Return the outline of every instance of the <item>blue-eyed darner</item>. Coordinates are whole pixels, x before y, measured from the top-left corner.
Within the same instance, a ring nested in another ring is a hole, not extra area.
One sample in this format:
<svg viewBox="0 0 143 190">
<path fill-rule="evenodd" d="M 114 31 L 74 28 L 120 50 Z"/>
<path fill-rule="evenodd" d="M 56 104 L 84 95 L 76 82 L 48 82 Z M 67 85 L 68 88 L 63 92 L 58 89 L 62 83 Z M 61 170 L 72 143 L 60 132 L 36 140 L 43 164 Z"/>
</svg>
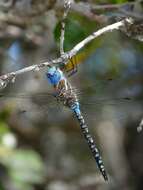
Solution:
<svg viewBox="0 0 143 190">
<path fill-rule="evenodd" d="M 81 91 L 76 90 L 76 88 L 72 88 L 73 91 L 76 91 L 77 97 L 79 94 L 79 97 L 83 98 L 83 104 L 87 105 L 96 109 L 97 111 L 98 109 L 98 104 L 101 108 L 101 106 L 106 104 L 107 103 L 111 105 L 113 104 L 114 106 L 115 102 L 118 102 L 121 106 L 121 104 L 126 102 L 131 104 L 131 100 L 133 99 L 127 96 L 117 96 L 115 95 L 112 100 L 112 97 L 108 98 L 108 95 L 106 98 L 102 98 L 101 95 L 99 97 L 97 92 L 97 99 L 95 97 L 95 92 L 92 88 L 92 86 L 88 86 L 88 90 L 87 90 L 89 94 L 88 101 L 85 99 L 84 95 L 84 91 L 79 92 Z M 22 99 L 30 99 L 34 101 L 34 102 L 38 102 L 39 106 L 40 109 L 37 111 L 41 112 L 42 111 L 43 113 L 47 112 L 47 107 L 50 103 L 53 105 L 55 101 L 54 98 L 52 98 L 53 95 L 56 96 L 56 94 L 53 94 L 45 92 L 30 94 L 20 93 L 18 94 L 12 93 L 5 95 L 7 94 L 0 93 L 1 99 L 1 100 L 4 99 L 4 101 L 6 97 L 12 99 L 10 98 L 14 98 L 19 99 L 19 101 Z M 27 109 L 26 109 L 26 105 L 25 108 L 25 109 L 20 109 L 21 113 L 25 114 L 26 113 L 30 113 L 28 112 L 33 110 Z M 114 85 L 114 81 L 112 81 L 108 80 L 110 81 L 105 81 L 105 83 L 104 85 L 109 87 L 111 86 L 107 83 L 113 83 Z M 97 83 L 95 86 L 95 89 L 99 88 L 98 87 Z M 106 176 L 103 177 L 105 177 L 106 180 Z M 102 164 L 101 161 L 100 163 Z M 90 100 L 89 98 L 90 96 Z M 95 101 L 97 100 L 97 102 Z M 104 175 L 104 173 L 102 174 Z M 81 101 L 82 103 L 82 100 Z"/>
<path fill-rule="evenodd" d="M 47 77 L 49 81 L 53 86 L 55 90 L 55 96 L 57 100 L 58 101 L 62 102 L 64 106 L 70 108 L 76 117 L 79 123 L 84 137 L 87 142 L 90 149 L 96 161 L 98 167 L 100 171 L 103 176 L 105 181 L 109 180 L 108 179 L 106 171 L 101 157 L 99 153 L 99 151 L 90 133 L 87 125 L 85 121 L 80 108 L 80 104 L 76 94 L 72 89 L 72 87 L 70 83 L 66 78 L 63 73 L 60 69 L 55 67 L 50 67 L 47 73 Z"/>
<path fill-rule="evenodd" d="M 103 162 L 96 145 L 91 135 L 90 134 L 87 126 L 81 112 L 79 102 L 75 92 L 72 88 L 71 84 L 69 83 L 63 74 L 63 72 L 59 69 L 55 67 L 50 67 L 52 68 L 49 68 L 47 73 L 47 77 L 49 81 L 53 86 L 55 90 L 54 94 L 53 94 L 57 100 L 58 101 L 62 103 L 63 103 L 63 105 L 71 109 L 74 114 L 76 117 L 80 125 L 83 135 L 86 140 L 91 151 L 95 159 L 99 169 L 103 176 L 105 180 L 108 180 L 107 174 L 105 170 Z M 23 97 L 24 99 L 24 96 Z"/>
</svg>

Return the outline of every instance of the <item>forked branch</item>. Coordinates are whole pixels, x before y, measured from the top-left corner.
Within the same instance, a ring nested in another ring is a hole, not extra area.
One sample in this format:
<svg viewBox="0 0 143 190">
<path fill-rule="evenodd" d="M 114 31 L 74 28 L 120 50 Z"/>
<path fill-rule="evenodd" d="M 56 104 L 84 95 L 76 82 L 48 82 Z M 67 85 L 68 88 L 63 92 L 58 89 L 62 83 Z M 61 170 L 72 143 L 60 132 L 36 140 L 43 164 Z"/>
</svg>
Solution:
<svg viewBox="0 0 143 190">
<path fill-rule="evenodd" d="M 126 27 L 126 25 L 130 25 L 134 24 L 132 20 L 133 19 L 127 19 L 127 18 L 125 19 L 110 25 L 106 26 L 99 30 L 94 32 L 90 35 L 80 42 L 69 51 L 64 53 L 58 58 L 45 62 L 38 64 L 34 64 L 28 67 L 26 67 L 22 69 L 18 70 L 14 72 L 8 73 L 1 76 L 0 77 L 0 88 L 5 88 L 8 83 L 10 82 L 14 82 L 17 75 L 18 75 L 31 71 L 37 71 L 44 67 L 49 67 L 54 65 L 58 65 L 57 66 L 64 63 L 66 64 L 68 60 L 78 53 L 82 48 L 96 38 L 108 32 L 112 32 L 114 30 L 118 30 L 122 28 L 122 27 Z"/>
</svg>

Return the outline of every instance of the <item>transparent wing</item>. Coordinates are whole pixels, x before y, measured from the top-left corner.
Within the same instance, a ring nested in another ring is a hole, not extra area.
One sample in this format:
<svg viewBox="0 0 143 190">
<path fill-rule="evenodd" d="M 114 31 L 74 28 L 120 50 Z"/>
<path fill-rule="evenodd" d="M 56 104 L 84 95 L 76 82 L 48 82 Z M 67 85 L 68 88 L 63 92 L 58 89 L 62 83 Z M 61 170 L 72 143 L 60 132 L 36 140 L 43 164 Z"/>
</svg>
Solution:
<svg viewBox="0 0 143 190">
<path fill-rule="evenodd" d="M 51 109 L 52 107 L 56 107 L 57 102 L 56 101 L 53 94 L 51 93 L 46 92 L 36 93 L 13 93 L 15 92 L 7 93 L 2 93 L 1 91 L 0 96 L 0 103 L 11 105 L 12 103 L 13 107 L 17 107 L 19 113 L 34 112 L 48 112 L 48 108 Z"/>
<path fill-rule="evenodd" d="M 83 109 L 83 113 L 90 117 L 101 114 L 103 111 L 107 110 L 108 113 L 107 105 L 109 109 L 109 105 L 110 106 L 110 110 L 119 110 L 121 114 L 112 114 L 116 117 L 128 116 L 127 112 L 125 113 L 121 110 L 124 109 L 133 110 L 133 108 L 139 105 L 141 106 L 142 104 L 142 100 L 138 98 L 127 93 L 121 93 L 121 91 L 117 84 L 118 84 L 118 81 L 117 81 L 109 79 L 105 80 L 97 81 L 96 83 L 87 85 L 81 85 L 78 87 L 73 87 L 73 91 L 77 94 L 79 101 L 81 105 L 81 109 Z M 57 111 L 59 112 L 55 115 L 62 114 L 59 110 L 63 109 L 61 107 L 52 93 L 49 93 L 45 91 L 46 92 L 30 93 L 28 94 L 23 92 L 19 93 L 18 94 L 13 92 L 9 93 L 3 92 L 0 93 L 0 102 L 10 100 L 8 101 L 13 101 L 14 99 L 15 104 L 19 104 L 20 105 L 18 111 L 21 114 L 26 114 L 30 112 L 33 112 L 45 115 L 48 115 L 49 113 L 54 114 L 54 116 Z M 115 91 L 115 87 L 119 89 Z"/>
<path fill-rule="evenodd" d="M 113 119 L 116 118 L 119 120 L 125 120 L 127 121 L 133 119 L 139 122 L 142 117 L 143 109 L 142 107 L 143 103 L 143 98 L 142 94 L 143 90 L 142 88 L 142 84 L 129 80 L 131 81 L 127 81 L 126 82 L 124 78 L 123 80 L 120 78 L 116 80 L 112 79 L 112 80 L 95 81 L 95 84 L 86 85 L 82 90 L 77 92 L 79 99 L 81 103 L 81 110 L 82 108 L 84 114 L 86 114 L 87 118 L 93 119 L 94 120 L 95 118 L 101 120 L 101 116 L 111 118 Z"/>
<path fill-rule="evenodd" d="M 0 102 L 5 101 L 11 101 L 14 99 L 16 104 L 17 103 L 18 103 L 22 105 L 23 103 L 26 105 L 26 100 L 28 105 L 29 101 L 35 104 L 41 109 L 37 110 L 40 112 L 42 111 L 43 112 L 47 110 L 47 108 L 53 107 L 53 108 L 59 105 L 59 104 L 56 100 L 56 99 L 52 93 L 42 92 L 39 93 L 29 94 L 21 93 L 15 94 L 17 93 L 12 93 L 6 94 L 8 93 L 0 93 Z M 85 94 L 84 96 L 84 91 L 82 90 L 81 94 L 79 90 L 78 91 L 79 100 L 81 105 L 81 106 L 86 108 L 86 112 L 89 108 L 89 110 L 97 110 L 102 107 L 100 106 L 103 105 L 113 105 L 129 103 L 135 101 L 135 98 L 131 97 L 112 97 L 114 98 L 108 97 L 104 98 L 96 97 L 96 93 L 92 96 L 88 94 L 89 95 Z M 21 113 L 25 113 L 27 111 L 32 111 L 32 109 L 30 109 L 26 110 L 26 106 L 23 106 L 23 109 L 21 109 Z M 24 108 L 25 107 L 25 110 Z"/>
</svg>

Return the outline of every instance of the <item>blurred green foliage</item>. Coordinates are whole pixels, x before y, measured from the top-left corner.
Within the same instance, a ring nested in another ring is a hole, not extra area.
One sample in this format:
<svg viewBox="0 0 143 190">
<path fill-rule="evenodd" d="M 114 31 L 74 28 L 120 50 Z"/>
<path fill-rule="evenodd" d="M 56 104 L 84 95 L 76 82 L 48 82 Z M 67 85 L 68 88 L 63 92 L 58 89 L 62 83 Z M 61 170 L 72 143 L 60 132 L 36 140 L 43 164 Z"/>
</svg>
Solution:
<svg viewBox="0 0 143 190">
<path fill-rule="evenodd" d="M 65 41 L 64 45 L 65 51 L 69 51 L 71 49 L 78 43 L 85 38 L 93 31 L 94 31 L 96 27 L 96 23 L 92 21 L 91 21 L 83 16 L 82 16 L 78 14 L 72 14 L 70 15 L 69 15 L 68 19 L 66 19 L 65 36 Z M 55 39 L 58 45 L 59 45 L 60 36 L 61 32 L 61 22 L 58 22 L 54 30 L 54 33 Z"/>
<path fill-rule="evenodd" d="M 11 178 L 15 183 L 17 185 L 22 187 L 22 185 L 24 190 L 25 185 L 40 184 L 45 181 L 44 180 L 45 174 L 43 165 L 42 161 L 40 157 L 35 151 L 31 150 L 16 150 L 12 152 L 10 159 L 5 159 L 4 164 L 8 167 L 9 171 L 9 174 Z"/>
<path fill-rule="evenodd" d="M 128 2 L 127 0 L 110 0 L 111 3 L 118 4 Z"/>
<path fill-rule="evenodd" d="M 22 190 L 26 189 L 29 190 L 33 189 L 32 186 L 34 184 L 40 184 L 44 182 L 45 176 L 44 164 L 40 157 L 38 153 L 33 150 L 26 149 L 16 148 L 17 141 L 16 137 L 13 133 L 12 134 L 6 122 L 2 121 L 0 123 L 0 164 L 2 164 L 7 170 L 7 174 L 9 178 L 17 189 Z"/>
</svg>

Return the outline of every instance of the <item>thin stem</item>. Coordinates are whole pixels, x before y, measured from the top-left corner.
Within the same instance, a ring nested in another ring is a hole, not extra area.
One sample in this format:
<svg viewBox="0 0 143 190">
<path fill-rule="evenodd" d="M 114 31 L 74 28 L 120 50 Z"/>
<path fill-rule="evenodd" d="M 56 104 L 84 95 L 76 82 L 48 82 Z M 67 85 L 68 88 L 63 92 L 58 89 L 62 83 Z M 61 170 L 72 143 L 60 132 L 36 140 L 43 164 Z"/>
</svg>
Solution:
<svg viewBox="0 0 143 190">
<path fill-rule="evenodd" d="M 61 55 L 64 54 L 64 45 L 65 31 L 65 21 L 67 17 L 71 4 L 71 1 L 69 0 L 65 0 L 64 5 L 64 12 L 63 17 L 61 23 L 61 29 L 60 44 L 60 53 Z"/>
<path fill-rule="evenodd" d="M 16 76 L 30 71 L 35 71 L 39 70 L 44 67 L 49 66 L 49 67 L 55 65 L 59 65 L 60 63 L 67 62 L 68 58 L 69 59 L 78 53 L 83 47 L 96 38 L 100 36 L 105 33 L 110 32 L 114 30 L 117 30 L 126 25 L 126 23 L 130 24 L 134 24 L 128 19 L 127 19 L 120 21 L 102 28 L 95 32 L 94 32 L 86 38 L 80 42 L 72 49 L 68 52 L 63 53 L 59 58 L 51 60 L 51 61 L 44 62 L 39 64 L 35 64 L 16 71 L 14 72 L 8 73 L 1 76 L 0 77 L 0 86 L 1 88 L 5 88 L 6 85 L 2 85 L 6 83 L 4 82 L 10 83 L 8 82 L 14 81 L 13 78 L 16 78 Z"/>
</svg>

